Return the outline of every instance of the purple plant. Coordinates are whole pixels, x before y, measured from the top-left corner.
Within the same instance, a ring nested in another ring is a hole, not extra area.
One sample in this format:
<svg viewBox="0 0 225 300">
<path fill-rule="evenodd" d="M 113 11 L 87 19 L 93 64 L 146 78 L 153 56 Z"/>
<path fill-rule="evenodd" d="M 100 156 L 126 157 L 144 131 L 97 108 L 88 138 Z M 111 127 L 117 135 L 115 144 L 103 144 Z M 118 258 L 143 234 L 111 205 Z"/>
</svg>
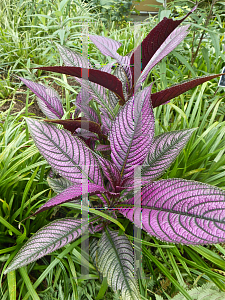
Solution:
<svg viewBox="0 0 225 300">
<path fill-rule="evenodd" d="M 41 108 L 50 120 L 38 121 L 34 119 L 26 118 L 30 132 L 38 149 L 53 169 L 47 181 L 58 194 L 37 210 L 34 215 L 61 204 L 71 201 L 77 205 L 81 204 L 81 196 L 89 195 L 93 214 L 98 209 L 108 208 L 109 217 L 95 216 L 87 220 L 68 218 L 53 221 L 35 233 L 20 250 L 7 268 L 5 273 L 28 264 L 76 239 L 87 229 L 92 233 L 103 231 L 101 240 L 94 239 L 90 247 L 90 252 L 94 263 L 114 290 L 121 290 L 122 299 L 141 299 L 133 267 L 133 250 L 131 244 L 125 234 L 118 236 L 118 232 L 111 230 L 109 224 L 120 214 L 151 235 L 166 242 L 196 245 L 225 242 L 225 192 L 219 188 L 193 181 L 180 179 L 166 179 L 156 181 L 171 165 L 185 146 L 195 129 L 188 129 L 165 133 L 155 137 L 154 130 L 155 129 L 153 108 L 164 103 L 203 82 L 220 75 L 207 76 L 176 85 L 161 92 L 151 94 L 152 85 L 141 90 L 141 85 L 154 65 L 177 46 L 187 34 L 188 26 L 177 27 L 189 14 L 179 22 L 165 18 L 153 29 L 139 46 L 128 56 L 122 57 L 117 53 L 120 43 L 104 37 L 90 36 L 91 39 L 104 55 L 111 55 L 118 63 L 113 75 L 110 73 L 113 63 L 98 70 L 93 69 L 89 62 L 79 55 L 62 46 L 57 45 L 66 67 L 52 67 L 38 68 L 76 76 L 82 88 L 77 97 L 75 117 L 68 120 L 62 120 L 64 110 L 58 95 L 51 89 L 23 78 L 21 79 L 38 97 Z M 136 76 L 135 54 L 142 50 L 142 64 L 138 67 L 141 73 Z M 82 72 L 89 72 L 89 80 L 83 80 Z M 91 100 L 96 100 L 97 106 L 89 105 Z M 64 125 L 64 129 L 59 129 L 56 124 Z M 79 117 L 79 112 L 83 113 L 85 117 Z M 99 116 L 96 107 L 102 112 Z M 123 106 L 118 109 L 118 103 Z M 98 205 L 94 205 L 97 199 Z"/>
</svg>

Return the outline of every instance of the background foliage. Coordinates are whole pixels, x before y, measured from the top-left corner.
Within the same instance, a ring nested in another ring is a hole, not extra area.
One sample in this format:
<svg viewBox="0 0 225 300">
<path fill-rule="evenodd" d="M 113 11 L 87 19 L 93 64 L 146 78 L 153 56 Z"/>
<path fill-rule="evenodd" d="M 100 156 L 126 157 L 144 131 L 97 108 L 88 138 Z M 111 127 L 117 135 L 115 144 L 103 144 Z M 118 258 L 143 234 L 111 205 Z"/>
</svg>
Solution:
<svg viewBox="0 0 225 300">
<path fill-rule="evenodd" d="M 0 2 L 0 107 L 0 177 L 0 268 L 10 261 L 30 236 L 40 228 L 55 218 L 74 216 L 79 212 L 64 205 L 54 210 L 44 212 L 37 216 L 19 223 L 54 195 L 47 183 L 46 178 L 49 168 L 38 152 L 29 136 L 23 117 L 30 115 L 36 99 L 27 92 L 21 90 L 22 86 L 16 79 L 15 74 L 34 80 L 45 82 L 50 81 L 50 85 L 59 85 L 58 89 L 62 94 L 65 107 L 72 111 L 76 108 L 71 104 L 79 90 L 75 84 L 70 87 L 65 76 L 52 76 L 30 68 L 37 66 L 56 65 L 60 63 L 53 41 L 66 45 L 81 53 L 84 31 L 87 25 L 89 33 L 107 36 L 120 41 L 123 46 L 117 51 L 121 54 L 127 54 L 155 25 L 164 14 L 176 17 L 183 16 L 194 4 L 190 1 L 172 1 L 167 8 L 167 12 L 161 12 L 157 17 L 150 16 L 146 23 L 138 25 L 126 22 L 119 28 L 116 21 L 105 23 L 101 21 L 103 11 L 94 11 L 90 4 L 80 1 L 49 1 L 45 0 L 27 1 L 18 0 L 14 1 L 4 0 Z M 224 116 L 225 111 L 224 100 L 224 89 L 217 86 L 218 80 L 212 80 L 176 98 L 170 104 L 155 108 L 156 134 L 178 129 L 198 127 L 189 143 L 163 178 L 177 177 L 195 180 L 211 184 L 225 189 L 224 142 L 225 127 Z M 143 275 L 139 282 L 142 299 L 168 299 L 183 291 L 211 282 L 220 290 L 224 290 L 225 262 L 225 252 L 224 245 L 198 246 L 167 245 L 143 233 Z M 18 271 L 14 271 L 5 276 L 1 275 L 1 299 L 119 299 L 119 294 L 113 294 L 104 281 L 100 281 L 99 276 L 93 265 L 89 263 L 90 273 L 88 278 L 81 277 L 81 238 L 70 245 Z M 204 1 L 187 21 L 192 23 L 191 31 L 183 43 L 157 66 L 150 75 L 149 82 L 155 79 L 154 92 L 178 82 L 205 74 L 220 73 L 224 64 L 224 3 L 220 1 Z M 92 63 L 99 62 L 103 65 L 107 62 L 90 42 L 88 48 Z M 127 236 L 133 239 L 133 227 L 124 222 Z M 18 103 L 23 104 L 24 109 L 15 111 Z"/>
</svg>

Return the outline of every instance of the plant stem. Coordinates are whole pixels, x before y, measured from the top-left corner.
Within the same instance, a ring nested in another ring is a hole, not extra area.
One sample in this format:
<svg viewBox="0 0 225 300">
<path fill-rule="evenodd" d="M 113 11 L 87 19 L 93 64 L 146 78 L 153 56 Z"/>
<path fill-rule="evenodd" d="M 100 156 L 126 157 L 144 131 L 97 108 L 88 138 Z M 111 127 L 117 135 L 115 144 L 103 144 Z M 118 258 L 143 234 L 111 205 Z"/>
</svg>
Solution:
<svg viewBox="0 0 225 300">
<path fill-rule="evenodd" d="M 205 30 L 203 31 L 201 36 L 196 50 L 195 53 L 192 53 L 191 65 L 193 66 L 194 63 L 199 51 L 201 43 L 202 43 L 203 38 L 205 34 Z M 205 22 L 204 27 L 207 27 L 212 16 L 213 8 L 216 3 L 219 0 L 213 0 L 211 6 L 209 13 Z"/>
</svg>

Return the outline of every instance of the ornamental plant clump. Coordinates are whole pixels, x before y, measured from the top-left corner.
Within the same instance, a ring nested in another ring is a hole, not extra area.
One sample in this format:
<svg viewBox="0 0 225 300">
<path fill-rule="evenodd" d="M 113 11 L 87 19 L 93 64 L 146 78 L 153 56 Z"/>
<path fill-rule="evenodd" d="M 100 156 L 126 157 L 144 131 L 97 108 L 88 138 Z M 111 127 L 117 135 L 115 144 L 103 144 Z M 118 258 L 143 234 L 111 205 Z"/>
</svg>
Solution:
<svg viewBox="0 0 225 300">
<path fill-rule="evenodd" d="M 90 246 L 90 254 L 97 269 L 106 279 L 114 291 L 121 290 L 122 299 L 141 299 L 133 266 L 133 247 L 125 234 L 120 235 L 109 226 L 111 222 L 121 225 L 116 219 L 118 215 L 123 216 L 151 235 L 165 242 L 197 245 L 225 242 L 225 192 L 219 188 L 198 182 L 176 178 L 157 180 L 171 165 L 185 146 L 195 129 L 188 129 L 165 133 L 154 137 L 154 117 L 153 108 L 166 103 L 171 99 L 196 86 L 220 75 L 214 75 L 202 77 L 178 84 L 159 92 L 151 93 L 152 84 L 142 89 L 142 85 L 152 68 L 181 42 L 188 33 L 189 25 L 177 27 L 191 12 L 181 20 L 163 19 L 147 36 L 138 47 L 126 56 L 120 56 L 117 51 L 121 44 L 109 38 L 90 35 L 90 39 L 104 55 L 113 57 L 115 61 L 99 69 L 93 68 L 87 59 L 61 45 L 57 45 L 65 66 L 49 67 L 42 67 L 38 69 L 73 75 L 81 86 L 81 90 L 76 99 L 76 110 L 69 120 L 63 120 L 64 110 L 57 92 L 50 88 L 23 78 L 20 79 L 37 95 L 38 104 L 49 120 L 42 121 L 26 118 L 30 132 L 38 149 L 52 168 L 48 178 L 49 184 L 57 194 L 37 210 L 34 215 L 61 204 L 72 201 L 75 208 L 89 209 L 83 206 L 80 198 L 89 195 L 90 205 L 89 214 L 96 214 L 88 219 L 64 218 L 53 221 L 34 234 L 21 249 L 6 269 L 5 273 L 30 263 L 62 247 L 76 239 L 88 229 L 91 233 L 102 232 L 101 239 L 94 238 Z M 64 129 L 59 129 L 58 124 L 63 125 Z M 108 217 L 104 218 L 105 213 Z"/>
</svg>

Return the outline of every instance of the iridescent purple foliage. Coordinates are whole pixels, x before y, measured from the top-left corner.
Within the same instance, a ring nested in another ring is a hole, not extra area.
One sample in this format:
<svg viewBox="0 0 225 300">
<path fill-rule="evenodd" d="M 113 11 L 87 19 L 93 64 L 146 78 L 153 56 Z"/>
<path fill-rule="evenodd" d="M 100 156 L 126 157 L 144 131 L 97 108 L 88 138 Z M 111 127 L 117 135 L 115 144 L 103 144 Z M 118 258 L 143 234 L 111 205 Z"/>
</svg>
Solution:
<svg viewBox="0 0 225 300">
<path fill-rule="evenodd" d="M 104 37 L 90 36 L 91 41 L 97 46 L 103 55 L 111 56 L 115 61 L 98 70 L 92 67 L 89 61 L 66 47 L 57 45 L 59 51 L 66 67 L 42 67 L 38 69 L 73 75 L 82 87 L 75 103 L 77 107 L 75 117 L 68 120 L 63 120 L 64 109 L 57 93 L 41 84 L 22 78 L 21 79 L 37 96 L 40 107 L 49 120 L 43 121 L 26 118 L 30 133 L 38 149 L 52 168 L 52 174 L 47 181 L 58 194 L 38 209 L 34 215 L 69 201 L 80 204 L 81 195 L 95 195 L 94 200 L 98 199 L 98 208 L 116 209 L 115 217 L 120 214 L 151 235 L 165 242 L 188 244 L 203 244 L 225 242 L 225 192 L 219 188 L 193 181 L 178 179 L 166 179 L 156 181 L 172 164 L 189 140 L 195 128 L 165 133 L 155 137 L 155 125 L 153 108 L 166 103 L 171 99 L 198 85 L 220 75 L 212 75 L 190 80 L 156 93 L 151 94 L 152 84 L 141 90 L 142 84 L 153 67 L 182 41 L 188 33 L 188 25 L 177 27 L 191 12 L 186 17 L 177 21 L 165 18 L 155 27 L 134 51 L 126 56 L 122 56 L 117 53 L 120 43 Z M 94 241 L 90 249 L 95 264 L 114 290 L 121 289 L 123 299 L 140 299 L 137 283 L 133 276 L 132 259 L 132 247 L 127 237 L 109 229 L 109 220 L 97 216 L 89 218 L 90 232 L 104 231 L 99 242 Z M 88 228 L 88 220 L 67 218 L 53 221 L 33 235 L 21 249 L 7 268 L 5 273 L 29 263 L 75 240 Z M 142 50 L 142 65 L 135 65 L 135 55 Z M 119 259 L 119 267 L 111 277 L 107 275 Z M 82 78 L 82 73 L 88 72 L 88 78 Z M 96 102 L 96 107 L 89 105 L 91 100 Z M 59 129 L 56 124 L 64 125 L 64 129 Z M 114 242 L 113 252 L 108 252 Z M 114 278 L 121 277 L 116 284 Z M 141 165 L 141 173 L 136 172 Z M 84 118 L 79 117 L 79 113 L 83 114 Z M 54 172 L 59 176 L 54 178 Z M 113 261 L 107 253 L 113 256 Z M 137 77 L 138 68 L 140 72 Z"/>
</svg>

